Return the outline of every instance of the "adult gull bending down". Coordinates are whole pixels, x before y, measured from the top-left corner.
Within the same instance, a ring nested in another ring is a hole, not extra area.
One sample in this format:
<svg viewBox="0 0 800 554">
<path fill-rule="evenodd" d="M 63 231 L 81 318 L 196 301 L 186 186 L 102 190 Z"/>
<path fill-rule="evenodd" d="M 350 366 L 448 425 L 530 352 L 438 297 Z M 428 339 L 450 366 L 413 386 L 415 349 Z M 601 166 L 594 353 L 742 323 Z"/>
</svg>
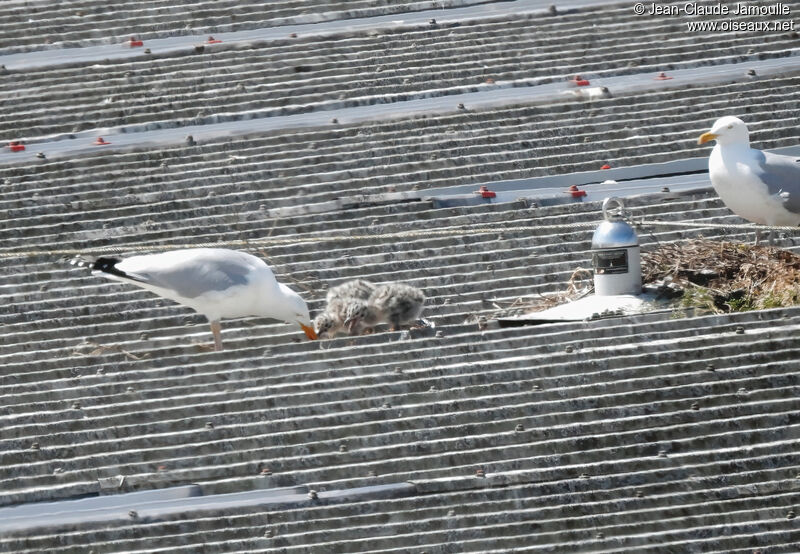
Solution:
<svg viewBox="0 0 800 554">
<path fill-rule="evenodd" d="M 717 120 L 709 131 L 699 136 L 698 145 L 713 140 L 717 141 L 709 158 L 709 175 L 714 188 L 726 206 L 739 216 L 752 222 L 765 225 L 794 226 L 800 225 L 800 157 L 779 155 L 750 148 L 749 133 L 746 124 L 737 117 L 727 116 Z M 757 230 L 756 243 L 760 236 Z M 770 231 L 770 244 L 773 235 Z"/>
<path fill-rule="evenodd" d="M 299 295 L 285 285 L 277 281 L 273 273 L 263 260 L 244 252 L 215 248 L 195 248 L 169 251 L 155 254 L 133 256 L 123 260 L 111 257 L 102 257 L 92 260 L 77 257 L 73 264 L 91 267 L 93 272 L 115 280 L 130 283 L 194 309 L 208 318 L 215 341 L 215 350 L 222 350 L 220 321 L 224 318 L 266 317 L 299 325 L 309 339 L 316 339 L 306 303 Z"/>
</svg>

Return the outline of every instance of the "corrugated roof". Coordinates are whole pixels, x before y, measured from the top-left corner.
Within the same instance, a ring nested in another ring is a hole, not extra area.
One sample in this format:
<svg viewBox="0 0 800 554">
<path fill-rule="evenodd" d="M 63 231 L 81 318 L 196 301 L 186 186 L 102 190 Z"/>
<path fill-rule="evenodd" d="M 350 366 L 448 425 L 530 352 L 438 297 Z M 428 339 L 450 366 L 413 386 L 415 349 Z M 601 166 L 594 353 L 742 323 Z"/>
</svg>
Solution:
<svg viewBox="0 0 800 554">
<path fill-rule="evenodd" d="M 723 112 L 744 116 L 758 148 L 796 146 L 797 75 L 789 70 L 782 76 L 619 95 L 590 103 L 564 101 L 463 110 L 203 140 L 195 146 L 174 143 L 30 161 L 3 152 L 2 241 L 0 388 L 0 506 L 199 485 L 204 499 L 177 511 L 127 496 L 101 520 L 28 522 L 28 527 L 0 531 L 0 549 L 16 552 L 154 551 L 301 552 L 631 551 L 790 552 L 798 540 L 796 520 L 799 307 L 706 316 L 667 312 L 530 327 L 500 328 L 481 319 L 512 311 L 516 299 L 564 290 L 575 268 L 590 266 L 590 233 L 602 214 L 597 201 L 538 206 L 532 189 L 516 201 L 445 207 L 435 195 L 446 187 L 596 170 L 608 161 L 614 168 L 702 156 L 695 137 Z M 407 281 L 425 290 L 430 328 L 309 342 L 285 325 L 258 319 L 223 323 L 224 353 L 207 352 L 211 336 L 202 317 L 134 288 L 92 277 L 58 260 L 72 252 L 112 247 L 124 252 L 220 241 L 260 255 L 319 312 L 328 288 L 352 278 Z M 651 225 L 639 230 L 643 249 L 700 236 L 746 242 L 753 236 L 704 184 L 706 189 L 638 195 L 633 186 L 625 205 L 645 218 L 711 225 L 684 229 Z M 588 27 L 594 19 L 610 26 L 657 25 L 617 5 L 532 21 L 507 15 L 497 22 L 465 22 L 454 28 L 329 38 L 332 49 L 387 39 L 401 49 L 423 37 L 427 49 L 452 36 L 477 44 L 510 30 L 560 32 L 566 20 Z M 734 40 L 765 47 L 797 37 L 722 34 L 709 37 L 712 45 L 679 58 L 688 66 L 716 62 L 705 54 Z M 164 85 L 181 87 L 180 58 L 160 60 Z M 295 486 L 259 500 L 223 494 Z M 53 120 L 53 129 L 81 121 L 65 108 Z M 332 72 L 326 83 L 346 82 L 344 70 L 321 60 Z M 786 232 L 779 245 L 797 251 L 800 236 Z M 622 72 L 626 57 L 612 49 L 609 63 Z M 468 72 L 451 76 L 456 87 L 470 87 Z M 95 82 L 106 87 L 112 65 L 105 64 Z M 158 121 L 158 111 L 135 111 L 146 122 Z M 663 31 L 683 36 L 682 23 L 672 23 Z M 475 60 L 491 60 L 492 50 L 480 47 Z M 286 90 L 302 95 L 300 80 Z M 315 203 L 316 214 L 295 209 Z M 646 64 L 640 78 L 653 79 Z"/>
</svg>

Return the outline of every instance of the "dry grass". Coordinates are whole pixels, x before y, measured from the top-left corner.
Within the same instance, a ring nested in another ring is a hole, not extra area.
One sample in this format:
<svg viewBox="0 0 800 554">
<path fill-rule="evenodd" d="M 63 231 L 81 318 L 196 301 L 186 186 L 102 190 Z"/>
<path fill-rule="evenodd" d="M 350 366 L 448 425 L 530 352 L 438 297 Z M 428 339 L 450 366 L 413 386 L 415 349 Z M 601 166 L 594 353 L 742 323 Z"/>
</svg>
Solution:
<svg viewBox="0 0 800 554">
<path fill-rule="evenodd" d="M 664 244 L 653 251 L 642 254 L 643 283 L 663 285 L 662 289 L 680 296 L 682 307 L 704 308 L 718 313 L 794 305 L 800 303 L 800 257 L 790 252 L 772 247 L 713 241 L 700 238 L 681 243 Z"/>
</svg>

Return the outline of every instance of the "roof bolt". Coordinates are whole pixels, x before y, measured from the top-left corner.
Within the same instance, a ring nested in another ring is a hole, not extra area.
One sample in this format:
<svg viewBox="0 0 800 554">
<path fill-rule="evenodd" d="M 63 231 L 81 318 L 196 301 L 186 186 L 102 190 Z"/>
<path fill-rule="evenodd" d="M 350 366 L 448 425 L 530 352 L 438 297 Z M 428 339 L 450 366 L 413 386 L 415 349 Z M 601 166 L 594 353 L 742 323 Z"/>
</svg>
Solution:
<svg viewBox="0 0 800 554">
<path fill-rule="evenodd" d="M 62 474 L 64 470 L 60 467 L 58 467 L 53 470 L 53 474 Z"/>
<path fill-rule="evenodd" d="M 597 532 L 595 536 L 596 539 L 600 540 L 605 538 L 605 536 L 603 532 Z"/>
<path fill-rule="evenodd" d="M 735 333 L 738 334 L 744 334 L 745 331 L 743 326 L 740 325 L 735 328 Z"/>
<path fill-rule="evenodd" d="M 429 24 L 432 25 L 436 25 L 437 23 L 435 18 L 431 18 L 430 20 L 429 18 Z"/>
<path fill-rule="evenodd" d="M 479 478 L 484 478 L 486 477 L 485 472 L 483 468 L 478 468 L 475 473 L 475 476 Z"/>
<path fill-rule="evenodd" d="M 188 146 L 194 146 L 197 144 L 195 140 L 192 135 L 187 135 L 185 139 L 185 144 Z"/>
<path fill-rule="evenodd" d="M 329 123 L 336 124 L 338 123 L 338 119 L 336 118 L 332 118 Z"/>
<path fill-rule="evenodd" d="M 455 515 L 455 510 L 452 510 L 452 509 L 447 512 L 447 517 L 454 517 Z"/>
<path fill-rule="evenodd" d="M 517 424 L 515 428 L 515 429 L 516 432 L 520 432 L 524 431 L 524 426 L 521 424 Z"/>
<path fill-rule="evenodd" d="M 260 204 L 258 208 L 260 212 L 266 212 L 267 210 L 267 206 L 264 204 Z"/>
<path fill-rule="evenodd" d="M 389 409 L 391 408 L 391 404 L 389 402 L 385 402 L 382 404 L 382 408 L 385 409 Z"/>
<path fill-rule="evenodd" d="M 343 444 L 342 443 L 339 447 L 339 451 L 344 453 L 348 451 L 348 449 L 347 445 Z"/>
<path fill-rule="evenodd" d="M 151 54 L 151 50 L 150 48 L 146 48 L 144 51 L 145 54 Z"/>
<path fill-rule="evenodd" d="M 557 15 L 558 13 L 557 7 L 554 5 L 550 5 L 548 9 L 549 13 L 552 15 Z"/>
<path fill-rule="evenodd" d="M 668 458 L 666 450 L 662 449 L 661 448 L 658 452 L 658 456 L 662 458 Z"/>
<path fill-rule="evenodd" d="M 311 488 L 308 492 L 308 498 L 312 500 L 317 500 L 318 498 L 318 494 L 316 490 L 312 489 Z"/>
<path fill-rule="evenodd" d="M 747 76 L 756 76 L 756 72 L 755 70 L 751 68 L 752 69 L 748 69 L 746 73 Z"/>
<path fill-rule="evenodd" d="M 40 152 L 36 154 L 36 157 L 42 159 L 46 159 L 46 155 L 42 152 Z"/>
<path fill-rule="evenodd" d="M 457 108 L 462 110 L 465 109 L 465 105 L 463 103 L 459 103 L 457 106 Z"/>
<path fill-rule="evenodd" d="M 567 353 L 571 353 L 574 352 L 574 346 L 570 345 L 567 345 L 565 349 L 566 354 Z"/>
<path fill-rule="evenodd" d="M 669 187 L 664 186 L 661 190 L 662 193 L 669 193 L 670 191 Z"/>
<path fill-rule="evenodd" d="M 76 401 L 72 403 L 72 409 L 77 410 L 81 408 L 81 407 L 80 403 Z"/>
<path fill-rule="evenodd" d="M 273 536 L 273 531 L 269 529 L 266 529 L 264 533 L 264 538 L 272 538 Z"/>
<path fill-rule="evenodd" d="M 267 467 L 265 467 L 261 469 L 260 474 L 263 476 L 268 476 L 272 475 L 272 474 L 271 470 Z"/>
<path fill-rule="evenodd" d="M 745 394 L 749 391 L 745 388 L 747 387 L 742 387 L 737 390 L 738 395 L 739 394 Z"/>
<path fill-rule="evenodd" d="M 435 338 L 444 338 L 444 334 L 443 331 L 439 330 L 435 332 Z"/>
<path fill-rule="evenodd" d="M 394 373 L 397 374 L 403 374 L 403 372 L 402 368 L 398 367 L 395 367 L 394 369 Z"/>
<path fill-rule="evenodd" d="M 588 474 L 584 472 L 579 475 L 579 478 L 584 479 L 588 479 L 589 477 L 589 475 Z"/>
<path fill-rule="evenodd" d="M 292 38 L 297 38 L 298 34 L 293 32 L 289 34 L 289 37 Z"/>
<path fill-rule="evenodd" d="M 429 392 L 436 392 L 438 390 L 436 386 L 434 385 L 433 385 L 429 388 Z"/>
<path fill-rule="evenodd" d="M 691 405 L 691 409 L 697 411 L 695 410 L 699 410 L 700 406 L 698 402 L 693 402 Z"/>
<path fill-rule="evenodd" d="M 214 427 L 214 426 L 213 422 L 206 422 L 205 427 L 207 429 L 213 429 Z"/>
<path fill-rule="evenodd" d="M 40 444 L 37 442 L 33 442 L 30 447 L 31 450 L 39 451 L 40 449 Z"/>
<path fill-rule="evenodd" d="M 126 388 L 126 392 L 130 393 L 134 393 L 135 391 L 134 387 L 130 386 Z"/>
<path fill-rule="evenodd" d="M 128 512 L 128 516 L 133 519 L 137 519 L 138 518 L 138 514 L 135 510 L 131 510 Z"/>
<path fill-rule="evenodd" d="M 490 263 L 488 265 L 487 263 L 486 269 L 490 271 L 494 270 L 494 264 Z"/>
<path fill-rule="evenodd" d="M 706 363 L 705 369 L 712 372 L 715 371 L 715 367 L 713 364 L 709 363 L 707 365 Z"/>
<path fill-rule="evenodd" d="M 141 333 L 140 336 L 140 340 L 148 340 L 149 338 L 149 334 L 147 333 Z"/>
<path fill-rule="evenodd" d="M 789 510 L 789 511 L 786 516 L 787 519 L 794 519 L 796 516 L 796 514 L 794 510 Z"/>
<path fill-rule="evenodd" d="M 542 390 L 540 385 L 536 384 L 535 383 L 532 387 L 532 390 L 535 391 L 540 391 Z"/>
<path fill-rule="evenodd" d="M 370 470 L 368 473 L 368 477 L 377 477 L 377 472 L 374 470 Z"/>
<path fill-rule="evenodd" d="M 639 490 L 635 491 L 635 496 L 638 498 L 642 498 L 644 497 L 644 493 L 642 490 Z"/>
</svg>

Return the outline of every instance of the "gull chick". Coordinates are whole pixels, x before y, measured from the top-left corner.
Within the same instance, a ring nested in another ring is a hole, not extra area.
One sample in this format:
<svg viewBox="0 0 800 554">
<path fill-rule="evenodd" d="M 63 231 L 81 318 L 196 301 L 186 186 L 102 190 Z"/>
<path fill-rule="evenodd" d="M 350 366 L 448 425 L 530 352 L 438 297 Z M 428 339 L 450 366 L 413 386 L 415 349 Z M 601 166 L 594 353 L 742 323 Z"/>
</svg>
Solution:
<svg viewBox="0 0 800 554">
<path fill-rule="evenodd" d="M 381 320 L 390 324 L 393 330 L 398 330 L 402 325 L 410 323 L 418 319 L 424 308 L 425 296 L 421 290 L 408 284 L 396 282 L 382 285 L 376 288 L 368 302 L 377 312 Z"/>
<path fill-rule="evenodd" d="M 222 350 L 221 331 L 221 318 L 266 317 L 299 325 L 309 339 L 316 339 L 317 335 L 312 327 L 306 302 L 295 292 L 285 285 L 277 281 L 272 271 L 263 260 L 244 252 L 215 248 L 197 248 L 176 250 L 155 254 L 133 256 L 125 259 L 102 257 L 94 259 L 76 258 L 72 264 L 91 268 L 93 273 L 115 280 L 132 284 L 191 308 L 208 318 L 214 338 L 216 352 Z"/>
<path fill-rule="evenodd" d="M 800 226 L 800 157 L 779 155 L 750 148 L 749 132 L 744 122 L 737 117 L 727 116 L 717 120 L 708 132 L 701 135 L 698 140 L 699 145 L 714 140 L 716 144 L 709 157 L 709 174 L 712 185 L 724 204 L 737 215 L 752 222 L 765 225 Z M 756 239 L 757 244 L 760 234 L 757 230 Z M 772 231 L 768 240 L 772 244 Z"/>
<path fill-rule="evenodd" d="M 347 313 L 353 303 L 365 303 L 376 288 L 374 284 L 366 280 L 360 279 L 354 279 L 331 288 L 326 295 L 327 304 L 325 310 L 315 318 L 314 326 L 318 335 L 332 339 L 346 327 L 353 334 L 354 325 L 346 325 Z"/>
</svg>

